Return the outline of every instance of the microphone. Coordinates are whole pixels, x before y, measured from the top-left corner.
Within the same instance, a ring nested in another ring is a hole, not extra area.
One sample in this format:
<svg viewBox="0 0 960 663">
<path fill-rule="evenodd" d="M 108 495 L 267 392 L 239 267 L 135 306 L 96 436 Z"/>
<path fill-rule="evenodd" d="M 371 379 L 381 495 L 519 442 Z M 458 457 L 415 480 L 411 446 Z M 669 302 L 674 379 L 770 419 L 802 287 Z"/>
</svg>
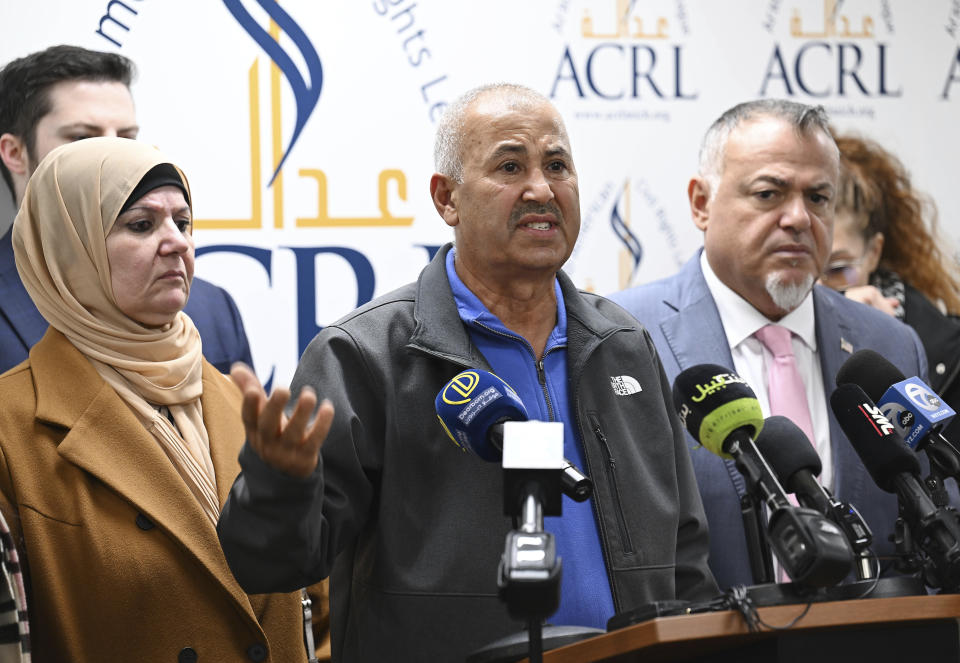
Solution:
<svg viewBox="0 0 960 663">
<path fill-rule="evenodd" d="M 468 451 L 489 462 L 504 462 L 504 514 L 515 517 L 515 528 L 507 533 L 497 573 L 498 596 L 506 603 L 510 617 L 529 620 L 532 642 L 539 640 L 542 621 L 559 607 L 562 566 L 553 534 L 544 530 L 544 515 L 561 515 L 561 490 L 576 501 L 585 501 L 592 493 L 592 483 L 567 460 L 562 458 L 563 439 L 562 426 L 559 422 L 528 421 L 527 411 L 517 392 L 498 376 L 481 369 L 472 368 L 459 372 L 440 390 L 435 399 L 435 411 L 445 432 L 461 450 Z M 504 423 L 510 423 L 509 442 L 504 455 Z M 524 441 L 518 440 L 517 426 L 525 426 Z"/>
<path fill-rule="evenodd" d="M 503 451 L 504 422 L 513 421 L 523 422 L 528 420 L 528 413 L 521 399 L 513 388 L 496 375 L 482 369 L 472 368 L 460 372 L 449 381 L 436 396 L 435 407 L 441 426 L 454 443 L 464 451 L 468 451 L 489 462 L 500 462 Z M 593 487 L 592 481 L 569 460 L 563 459 L 561 478 L 561 488 L 566 495 L 577 502 L 583 502 L 591 496 Z"/>
<path fill-rule="evenodd" d="M 736 374 L 722 366 L 711 364 L 701 364 L 684 370 L 676 378 L 672 389 L 673 399 L 683 425 L 700 444 L 715 454 L 728 459 L 733 458 L 732 451 L 742 451 L 738 442 L 755 437 L 762 428 L 764 421 L 760 406 L 752 389 Z M 780 487 L 770 474 L 772 481 L 768 485 Z"/>
<path fill-rule="evenodd" d="M 915 454 L 906 446 L 893 425 L 863 390 L 857 384 L 847 383 L 839 386 L 831 396 L 831 406 L 841 427 L 876 484 L 883 490 L 897 495 L 902 517 L 909 529 L 912 537 L 929 557 L 933 569 L 927 569 L 927 585 L 953 590 L 960 584 L 960 522 L 954 509 L 935 504 L 918 478 L 921 470 Z"/>
<path fill-rule="evenodd" d="M 872 544 L 872 532 L 858 510 L 852 505 L 838 501 L 816 478 L 822 470 L 821 459 L 804 432 L 791 420 L 782 416 L 771 416 L 766 419 L 761 432 L 755 441 L 758 450 L 767 458 L 770 465 L 787 490 L 795 495 L 802 506 L 816 510 L 834 522 L 844 534 L 861 563 L 865 560 L 863 554 Z M 873 571 L 870 564 L 859 563 L 856 569 L 861 580 L 873 577 Z"/>
<path fill-rule="evenodd" d="M 933 390 L 917 377 L 905 378 L 898 368 L 881 355 L 871 350 L 860 350 L 852 355 L 839 370 L 836 379 L 838 384 L 850 383 L 859 385 L 871 399 L 879 405 L 880 409 L 897 430 L 911 449 L 925 451 L 933 467 L 943 476 L 951 476 L 960 481 L 960 451 L 940 434 L 943 427 L 956 413 Z M 947 500 L 944 494 L 940 504 L 946 504 Z"/>
<path fill-rule="evenodd" d="M 794 582 L 813 587 L 825 587 L 835 585 L 845 577 L 851 568 L 853 557 L 849 543 L 838 527 L 812 509 L 794 507 L 789 502 L 782 487 L 753 441 L 765 424 L 762 412 L 753 390 L 736 374 L 721 366 L 710 364 L 702 364 L 686 369 L 677 376 L 673 388 L 673 400 L 685 427 L 700 444 L 721 457 L 733 459 L 751 491 L 761 496 L 770 513 L 767 529 L 767 537 L 774 552 L 786 572 Z"/>
</svg>

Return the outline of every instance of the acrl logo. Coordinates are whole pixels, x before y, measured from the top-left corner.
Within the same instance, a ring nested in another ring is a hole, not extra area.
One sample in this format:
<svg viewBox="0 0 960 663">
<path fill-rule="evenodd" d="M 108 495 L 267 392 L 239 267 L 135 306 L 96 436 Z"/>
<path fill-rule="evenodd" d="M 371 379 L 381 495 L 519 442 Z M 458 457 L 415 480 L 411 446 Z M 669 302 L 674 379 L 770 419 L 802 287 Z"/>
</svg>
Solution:
<svg viewBox="0 0 960 663">
<path fill-rule="evenodd" d="M 861 411 L 867 416 L 871 423 L 880 435 L 888 435 L 894 432 L 895 428 L 883 414 L 878 407 L 872 405 L 864 402 L 860 407 Z"/>
</svg>

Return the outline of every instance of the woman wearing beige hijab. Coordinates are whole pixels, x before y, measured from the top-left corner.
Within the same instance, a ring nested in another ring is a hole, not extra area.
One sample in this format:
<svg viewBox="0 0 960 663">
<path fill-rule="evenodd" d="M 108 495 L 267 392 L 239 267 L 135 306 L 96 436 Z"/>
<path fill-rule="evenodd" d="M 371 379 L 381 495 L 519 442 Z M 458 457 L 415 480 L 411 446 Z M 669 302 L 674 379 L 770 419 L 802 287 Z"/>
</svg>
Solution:
<svg viewBox="0 0 960 663">
<path fill-rule="evenodd" d="M 190 193 L 184 174 L 150 145 L 120 138 L 94 138 L 60 147 L 47 156 L 32 177 L 14 227 L 13 241 L 18 271 L 28 292 L 51 327 L 26 361 L 0 377 L 0 508 L 25 559 L 33 661 L 279 661 L 306 661 L 300 594 L 247 596 L 237 584 L 222 554 L 214 525 L 238 470 L 237 456 L 244 440 L 240 390 L 202 358 L 200 337 L 190 318 L 181 312 L 189 294 L 194 258 Z"/>
</svg>

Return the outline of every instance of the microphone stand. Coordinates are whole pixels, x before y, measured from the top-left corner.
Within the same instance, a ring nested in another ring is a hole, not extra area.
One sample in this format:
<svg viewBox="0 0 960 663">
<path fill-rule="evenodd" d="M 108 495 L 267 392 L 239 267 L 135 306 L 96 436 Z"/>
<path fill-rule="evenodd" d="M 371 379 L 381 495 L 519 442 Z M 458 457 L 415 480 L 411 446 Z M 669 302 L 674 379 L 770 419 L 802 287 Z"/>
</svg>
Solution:
<svg viewBox="0 0 960 663">
<path fill-rule="evenodd" d="M 919 447 L 925 451 L 929 461 L 930 469 L 930 474 L 924 481 L 934 503 L 939 507 L 949 506 L 949 497 L 945 484 L 945 479 L 949 476 L 960 483 L 960 454 L 954 445 L 944 438 L 939 432 L 939 426 L 931 432 L 926 443 Z"/>
<path fill-rule="evenodd" d="M 544 603 L 559 604 L 559 582 L 551 587 L 551 578 L 555 575 L 558 582 L 563 562 L 556 558 L 555 543 L 551 534 L 544 532 L 544 516 L 541 501 L 537 499 L 538 485 L 527 486 L 526 494 L 521 507 L 521 520 L 520 531 L 534 537 L 542 536 L 537 546 L 537 554 L 542 554 L 545 561 L 545 575 L 542 580 L 545 594 Z M 542 659 L 542 618 L 536 614 L 529 614 L 531 610 L 526 610 L 528 614 L 528 629 L 530 640 L 530 648 L 529 655 L 531 663 L 540 663 Z M 510 571 L 505 571 L 504 583 L 516 582 L 515 578 L 510 577 Z M 528 553 L 531 547 L 528 543 L 525 547 Z"/>
<path fill-rule="evenodd" d="M 501 600 L 505 602 L 510 616 L 526 623 L 526 632 L 502 638 L 470 654 L 467 659 L 468 663 L 507 663 L 527 656 L 532 663 L 541 663 L 545 639 L 548 650 L 601 634 L 602 630 L 576 626 L 548 626 L 544 637 L 544 620 L 559 608 L 562 562 L 557 555 L 554 535 L 544 530 L 544 516 L 561 516 L 563 488 L 562 427 L 555 429 L 558 443 L 556 462 L 547 462 L 545 458 L 508 453 L 507 435 L 504 440 L 504 515 L 513 517 L 515 529 L 507 533 L 498 572 L 497 583 Z M 533 424 L 544 426 L 545 422 L 509 422 L 527 434 L 521 445 L 530 454 L 537 434 Z"/>
<path fill-rule="evenodd" d="M 765 534 L 766 525 L 760 499 L 751 491 L 740 497 L 740 505 L 746 539 L 747 550 L 754 584 L 765 584 L 774 582 L 774 577 L 772 559 L 769 543 Z"/>
<path fill-rule="evenodd" d="M 507 470 L 505 506 L 515 518 L 519 517 L 520 527 L 508 533 L 499 569 L 498 585 L 501 597 L 506 602 L 510 616 L 526 621 L 529 638 L 529 656 L 531 663 L 541 663 L 543 650 L 542 639 L 543 620 L 559 607 L 562 561 L 557 557 L 555 540 L 551 533 L 544 531 L 544 514 L 560 515 L 559 473 L 549 470 Z"/>
<path fill-rule="evenodd" d="M 729 436 L 723 445 L 724 451 L 732 456 L 738 469 L 745 478 L 750 491 L 765 503 L 770 512 L 765 531 L 766 539 L 781 565 L 796 585 L 811 589 L 833 586 L 839 583 L 853 566 L 853 552 L 848 541 L 839 528 L 817 511 L 790 505 L 778 481 L 746 430 L 740 429 Z"/>
<path fill-rule="evenodd" d="M 960 516 L 953 507 L 936 505 L 926 492 L 926 487 L 909 475 L 903 474 L 893 478 L 902 517 L 906 525 L 904 529 L 920 548 L 924 555 L 924 577 L 927 585 L 949 593 L 960 591 Z"/>
</svg>

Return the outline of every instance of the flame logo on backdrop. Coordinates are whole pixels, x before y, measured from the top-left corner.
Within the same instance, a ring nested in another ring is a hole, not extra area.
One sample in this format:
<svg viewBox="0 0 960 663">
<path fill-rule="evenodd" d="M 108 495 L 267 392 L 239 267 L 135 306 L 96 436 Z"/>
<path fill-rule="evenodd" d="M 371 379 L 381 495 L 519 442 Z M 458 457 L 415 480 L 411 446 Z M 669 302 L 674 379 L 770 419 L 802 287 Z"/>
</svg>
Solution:
<svg viewBox="0 0 960 663">
<path fill-rule="evenodd" d="M 223 0 L 223 6 L 269 57 L 269 148 L 264 155 L 262 130 L 259 57 L 255 58 L 248 71 L 247 87 L 248 91 L 250 158 L 249 162 L 250 212 L 228 218 L 196 217 L 193 226 L 199 229 L 261 229 L 265 227 L 264 193 L 269 189 L 274 229 L 286 228 L 284 184 L 284 166 L 318 103 L 323 81 L 323 69 L 316 50 L 303 30 L 277 3 L 271 0 L 255 0 L 269 17 L 268 27 L 260 26 L 243 5 L 252 6 L 249 0 Z M 313 210 L 293 218 L 295 228 L 364 227 L 410 227 L 415 217 L 395 215 L 390 208 L 390 187 L 392 182 L 397 199 L 407 201 L 407 182 L 405 173 L 399 168 L 387 167 L 380 171 L 377 182 L 378 215 L 361 212 L 334 216 L 329 213 L 327 175 L 322 168 L 304 166 L 296 169 L 295 181 L 305 180 L 314 186 L 316 194 Z M 295 124 L 288 143 L 283 136 L 281 89 L 284 76 L 295 98 Z M 281 34 L 286 34 L 296 47 L 296 51 L 285 50 L 280 42 Z M 269 182 L 264 187 L 262 171 L 263 166 L 273 170 Z"/>
<path fill-rule="evenodd" d="M 617 198 L 610 213 L 610 222 L 613 230 L 624 246 L 629 255 L 625 256 L 626 260 L 630 261 L 629 274 L 624 281 L 624 274 L 621 274 L 621 283 L 630 283 L 640 264 L 643 254 L 642 246 L 637 236 L 633 233 L 624 217 L 628 220 L 630 219 L 630 193 L 629 180 L 627 180 L 621 193 Z M 621 200 L 624 204 L 625 213 L 621 213 Z"/>
<path fill-rule="evenodd" d="M 320 58 L 307 36 L 297 23 L 274 0 L 257 0 L 257 4 L 262 8 L 284 33 L 288 35 L 297 47 L 306 64 L 310 80 L 309 85 L 296 66 L 293 60 L 274 38 L 264 28 L 260 26 L 238 0 L 223 0 L 225 6 L 244 29 L 266 53 L 283 73 L 290 85 L 296 101 L 296 119 L 293 134 L 267 186 L 271 185 L 280 172 L 287 157 L 291 152 L 319 99 L 323 78 Z"/>
</svg>

